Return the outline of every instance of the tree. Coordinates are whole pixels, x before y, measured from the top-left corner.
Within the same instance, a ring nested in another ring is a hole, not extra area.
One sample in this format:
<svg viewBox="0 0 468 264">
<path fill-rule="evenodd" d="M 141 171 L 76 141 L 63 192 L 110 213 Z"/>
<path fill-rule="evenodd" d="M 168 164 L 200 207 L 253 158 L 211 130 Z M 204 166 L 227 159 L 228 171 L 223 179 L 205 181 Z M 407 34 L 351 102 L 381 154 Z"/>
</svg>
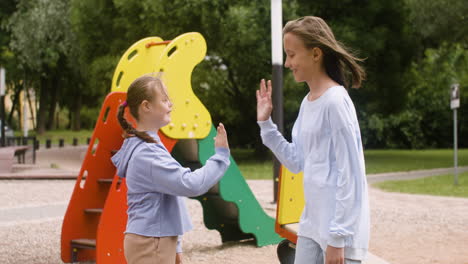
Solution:
<svg viewBox="0 0 468 264">
<path fill-rule="evenodd" d="M 41 98 L 39 114 L 41 131 L 46 120 L 51 120 L 57 104 L 70 109 L 71 128 L 77 129 L 81 126 L 91 127 L 97 111 L 104 97 L 109 91 L 114 70 L 121 55 L 134 42 L 147 36 L 159 36 L 165 39 L 172 39 L 185 32 L 198 31 L 206 38 L 208 46 L 208 56 L 194 69 L 192 83 L 195 91 L 210 111 L 214 122 L 223 121 L 232 135 L 232 146 L 262 148 L 255 120 L 255 91 L 261 78 L 269 78 L 271 74 L 270 49 L 270 0 L 255 1 L 240 0 L 232 1 L 184 0 L 165 1 L 159 0 L 24 0 L 18 3 L 16 11 L 8 20 L 7 28 L 11 35 L 9 49 L 19 63 L 19 68 L 37 88 Z M 465 6 L 462 0 L 444 1 L 398 0 L 394 1 L 324 0 L 309 1 L 301 0 L 283 1 L 284 22 L 306 15 L 313 15 L 323 17 L 333 30 L 337 39 L 353 49 L 359 57 L 366 58 L 364 65 L 369 77 L 360 90 L 349 89 L 350 94 L 356 104 L 367 147 L 405 146 L 418 147 L 416 143 L 408 142 L 408 138 L 431 137 L 427 134 L 418 132 L 417 124 L 428 124 L 429 111 L 412 111 L 416 102 L 412 94 L 415 84 L 412 79 L 422 80 L 435 72 L 428 70 L 416 75 L 414 69 L 419 66 L 429 68 L 427 50 L 438 50 L 444 42 L 458 41 L 461 46 L 466 48 Z M 308 88 L 303 84 L 295 83 L 290 72 L 286 69 L 284 86 L 285 126 L 287 138 L 295 120 L 300 103 Z M 438 92 L 430 90 L 424 100 L 431 100 Z M 454 15 L 437 17 L 438 12 Z M 460 26 L 447 29 L 452 23 Z M 433 142 L 427 138 L 420 142 Z M 397 131 L 406 125 L 405 131 Z M 436 145 L 445 145 L 440 140 Z"/>
<path fill-rule="evenodd" d="M 68 0 L 42 0 L 24 1 L 18 3 L 16 11 L 10 16 L 6 24 L 8 30 L 11 34 L 10 47 L 15 56 L 18 61 L 17 67 L 23 71 L 24 81 L 32 84 L 36 89 L 39 96 L 39 107 L 37 119 L 37 133 L 42 133 L 46 128 L 51 129 L 54 125 L 56 108 L 60 101 L 62 92 L 67 88 L 72 89 L 76 87 L 72 85 L 68 87 L 62 86 L 64 82 L 73 72 L 73 68 L 74 58 L 68 57 L 68 54 L 73 54 L 73 37 L 69 21 L 69 9 Z"/>
<path fill-rule="evenodd" d="M 421 0 L 405 0 L 410 10 L 409 22 L 413 29 L 414 34 L 416 34 L 423 44 L 423 47 L 421 55 L 424 55 L 425 48 L 438 48 L 442 43 L 446 42 L 463 43 L 466 45 L 468 42 L 468 18 L 466 14 L 468 13 L 468 6 L 464 0 L 433 0 L 429 1 Z"/>
<path fill-rule="evenodd" d="M 21 88 L 19 75 L 21 75 L 21 71 L 15 66 L 17 62 L 12 52 L 9 47 L 10 36 L 5 26 L 7 19 L 14 13 L 16 6 L 16 1 L 12 0 L 8 0 L 0 2 L 0 66 L 4 67 L 7 73 L 6 76 L 7 80 L 6 81 L 8 90 L 13 90 L 13 104 L 8 115 L 7 119 L 7 123 L 14 127 L 17 125 L 12 122 L 12 115 L 15 109 L 20 110 L 17 106 L 17 99 Z"/>
</svg>

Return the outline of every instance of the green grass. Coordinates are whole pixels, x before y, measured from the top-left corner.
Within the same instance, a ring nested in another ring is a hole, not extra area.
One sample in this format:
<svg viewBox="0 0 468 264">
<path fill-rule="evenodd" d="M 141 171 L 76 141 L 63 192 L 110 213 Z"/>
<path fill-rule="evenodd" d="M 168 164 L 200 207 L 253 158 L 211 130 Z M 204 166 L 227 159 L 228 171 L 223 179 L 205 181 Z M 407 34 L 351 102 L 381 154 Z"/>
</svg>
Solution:
<svg viewBox="0 0 468 264">
<path fill-rule="evenodd" d="M 439 168 L 445 168 L 453 166 L 453 149 L 429 149 L 427 150 L 369 150 L 365 151 L 366 170 L 367 174 L 416 170 Z M 468 166 L 468 149 L 460 149 L 458 152 L 458 160 L 459 166 Z"/>
<path fill-rule="evenodd" d="M 424 194 L 442 196 L 468 197 L 468 172 L 464 172 L 466 173 L 459 174 L 457 187 L 454 184 L 454 178 L 453 174 L 443 175 L 411 180 L 388 181 L 374 184 L 377 187 L 386 191 L 416 194 Z"/>
<path fill-rule="evenodd" d="M 272 157 L 270 152 L 266 152 L 263 156 L 259 156 L 251 149 L 231 149 L 231 153 L 233 157 L 238 165 L 244 177 L 248 179 L 273 179 L 273 167 Z"/>
<path fill-rule="evenodd" d="M 365 151 L 366 172 L 368 174 L 417 170 L 440 168 L 445 168 L 453 166 L 453 150 L 449 149 L 431 149 L 429 150 L 369 150 Z M 257 158 L 253 150 L 239 149 L 233 149 L 232 154 L 245 178 L 250 179 L 272 179 L 272 167 L 271 156 L 270 154 Z M 468 149 L 461 149 L 458 153 L 459 166 L 468 166 Z"/>
<path fill-rule="evenodd" d="M 272 179 L 273 177 L 273 165 L 272 161 L 265 161 L 263 162 L 257 162 L 259 163 L 251 162 L 244 162 L 238 163 L 240 169 L 244 177 L 248 179 Z"/>
<path fill-rule="evenodd" d="M 47 131 L 41 135 L 37 135 L 35 131 L 29 131 L 28 136 L 36 136 L 36 139 L 39 140 L 41 145 L 45 144 L 46 139 L 50 139 L 53 145 L 58 145 L 59 139 L 64 139 L 66 145 L 71 145 L 73 142 L 73 138 L 78 138 L 78 144 L 80 145 L 87 144 L 86 139 L 92 135 L 93 130 L 82 130 L 78 131 L 64 130 L 55 130 L 51 131 Z M 22 132 L 16 132 L 14 136 L 22 136 Z"/>
</svg>

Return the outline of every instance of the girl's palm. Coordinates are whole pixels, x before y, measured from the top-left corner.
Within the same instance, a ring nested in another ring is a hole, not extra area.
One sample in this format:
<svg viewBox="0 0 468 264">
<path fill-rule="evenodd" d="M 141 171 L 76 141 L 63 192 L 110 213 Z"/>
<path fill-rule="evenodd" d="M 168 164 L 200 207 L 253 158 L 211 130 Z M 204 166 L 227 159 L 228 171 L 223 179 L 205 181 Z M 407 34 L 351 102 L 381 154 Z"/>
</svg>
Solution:
<svg viewBox="0 0 468 264">
<path fill-rule="evenodd" d="M 267 84 L 263 78 L 260 83 L 260 89 L 256 91 L 257 103 L 257 120 L 259 121 L 263 121 L 268 120 L 271 114 L 273 106 L 272 103 L 272 88 L 270 79 Z"/>
</svg>

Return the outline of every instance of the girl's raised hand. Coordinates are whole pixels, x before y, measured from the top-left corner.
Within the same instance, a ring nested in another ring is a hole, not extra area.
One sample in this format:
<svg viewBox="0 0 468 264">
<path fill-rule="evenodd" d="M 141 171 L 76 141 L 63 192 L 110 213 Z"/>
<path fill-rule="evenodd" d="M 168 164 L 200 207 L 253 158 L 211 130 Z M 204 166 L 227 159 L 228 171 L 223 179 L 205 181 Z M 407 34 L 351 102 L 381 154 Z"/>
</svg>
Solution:
<svg viewBox="0 0 468 264">
<path fill-rule="evenodd" d="M 273 108 L 272 101 L 272 90 L 271 81 L 265 82 L 265 79 L 262 79 L 260 83 L 260 89 L 256 91 L 257 105 L 257 121 L 264 121 L 268 120 L 271 114 Z"/>
<path fill-rule="evenodd" d="M 215 147 L 220 147 L 229 148 L 227 136 L 227 133 L 222 123 L 219 123 L 218 127 L 217 128 L 217 134 L 215 138 L 214 137 L 215 143 Z"/>
</svg>

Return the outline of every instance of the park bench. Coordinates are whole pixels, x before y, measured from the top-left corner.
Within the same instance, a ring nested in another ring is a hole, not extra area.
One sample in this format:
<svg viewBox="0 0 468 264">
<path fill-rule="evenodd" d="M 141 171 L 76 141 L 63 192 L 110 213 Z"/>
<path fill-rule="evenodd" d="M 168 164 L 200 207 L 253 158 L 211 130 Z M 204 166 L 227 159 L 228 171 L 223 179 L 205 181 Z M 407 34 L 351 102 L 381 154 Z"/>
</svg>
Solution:
<svg viewBox="0 0 468 264">
<path fill-rule="evenodd" d="M 31 147 L 27 146 L 13 146 L 9 147 L 1 147 L 0 150 L 0 173 L 8 173 L 12 171 L 15 156 L 18 160 L 18 163 L 25 163 L 25 155 L 27 151 Z"/>
</svg>

